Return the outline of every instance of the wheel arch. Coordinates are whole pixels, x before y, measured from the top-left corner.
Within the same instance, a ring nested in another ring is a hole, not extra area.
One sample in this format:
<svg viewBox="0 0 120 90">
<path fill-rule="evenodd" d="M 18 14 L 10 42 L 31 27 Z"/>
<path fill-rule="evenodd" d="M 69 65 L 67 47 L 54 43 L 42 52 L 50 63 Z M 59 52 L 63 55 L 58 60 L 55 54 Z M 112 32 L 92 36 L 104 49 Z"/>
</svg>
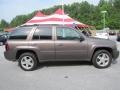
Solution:
<svg viewBox="0 0 120 90">
<path fill-rule="evenodd" d="M 16 59 L 18 60 L 21 54 L 26 53 L 33 53 L 39 62 L 39 59 L 36 52 L 34 50 L 22 49 L 20 51 L 19 49 L 16 53 Z"/>
<path fill-rule="evenodd" d="M 108 47 L 96 47 L 93 52 L 91 59 L 91 61 L 96 51 L 101 50 L 105 50 L 109 52 L 112 56 L 113 58 L 113 52 L 112 48 Z"/>
</svg>

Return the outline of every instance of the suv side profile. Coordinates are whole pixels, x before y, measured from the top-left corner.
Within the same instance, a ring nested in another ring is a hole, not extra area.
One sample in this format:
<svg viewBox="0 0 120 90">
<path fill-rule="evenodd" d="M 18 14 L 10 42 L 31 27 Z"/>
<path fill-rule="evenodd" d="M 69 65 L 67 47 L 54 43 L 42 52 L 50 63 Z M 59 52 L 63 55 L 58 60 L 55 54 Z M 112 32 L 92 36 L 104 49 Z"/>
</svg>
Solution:
<svg viewBox="0 0 120 90">
<path fill-rule="evenodd" d="M 88 61 L 92 62 L 95 67 L 98 68 L 106 68 L 110 66 L 112 61 L 113 60 L 114 60 L 118 57 L 119 53 L 116 46 L 116 43 L 112 41 L 108 40 L 101 39 L 89 37 L 84 36 L 82 33 L 77 30 L 74 29 L 66 26 L 60 25 L 42 25 L 40 26 L 26 26 L 17 28 L 11 32 L 11 33 L 7 42 L 5 46 L 6 50 L 4 53 L 5 58 L 11 61 L 18 61 L 19 65 L 23 70 L 28 71 L 34 70 L 37 66 L 37 64 L 41 62 L 52 61 Z"/>
</svg>

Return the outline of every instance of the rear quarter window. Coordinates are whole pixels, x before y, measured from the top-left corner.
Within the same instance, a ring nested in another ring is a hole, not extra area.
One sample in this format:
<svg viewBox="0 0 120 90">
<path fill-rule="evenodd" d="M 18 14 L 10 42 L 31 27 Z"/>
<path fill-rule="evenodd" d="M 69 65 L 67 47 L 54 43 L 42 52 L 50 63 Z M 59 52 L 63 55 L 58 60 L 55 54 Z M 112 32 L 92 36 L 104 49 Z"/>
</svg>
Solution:
<svg viewBox="0 0 120 90">
<path fill-rule="evenodd" d="M 23 28 L 18 28 L 12 31 L 9 35 L 9 40 L 23 40 L 27 39 L 27 37 L 29 34 L 32 28 L 27 28 L 29 27 L 25 28 L 21 27 Z"/>
</svg>

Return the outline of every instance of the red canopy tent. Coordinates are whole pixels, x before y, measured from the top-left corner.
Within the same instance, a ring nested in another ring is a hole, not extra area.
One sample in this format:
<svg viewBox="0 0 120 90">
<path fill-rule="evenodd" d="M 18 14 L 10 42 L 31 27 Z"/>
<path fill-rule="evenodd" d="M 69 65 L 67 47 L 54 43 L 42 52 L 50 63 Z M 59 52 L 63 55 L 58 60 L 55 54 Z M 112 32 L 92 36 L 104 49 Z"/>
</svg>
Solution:
<svg viewBox="0 0 120 90">
<path fill-rule="evenodd" d="M 33 24 L 30 22 L 40 18 L 41 17 L 45 17 L 46 15 L 39 11 L 38 10 L 34 17 L 25 23 L 24 25 L 28 25 Z"/>
<path fill-rule="evenodd" d="M 36 17 L 42 17 L 46 16 L 46 15 L 39 11 L 38 11 L 35 16 Z"/>
<path fill-rule="evenodd" d="M 50 24 L 63 25 L 63 24 L 66 25 L 73 25 L 74 24 L 78 26 L 78 27 L 85 28 L 90 26 L 87 25 L 82 23 L 77 21 L 78 20 L 75 20 L 67 15 L 67 13 L 66 15 L 62 9 L 60 9 L 56 10 L 57 11 L 53 14 L 49 15 L 44 15 L 43 13 L 39 12 L 37 12 L 35 16 L 30 20 L 26 23 L 23 25 L 44 25 L 48 24 L 46 25 Z"/>
</svg>

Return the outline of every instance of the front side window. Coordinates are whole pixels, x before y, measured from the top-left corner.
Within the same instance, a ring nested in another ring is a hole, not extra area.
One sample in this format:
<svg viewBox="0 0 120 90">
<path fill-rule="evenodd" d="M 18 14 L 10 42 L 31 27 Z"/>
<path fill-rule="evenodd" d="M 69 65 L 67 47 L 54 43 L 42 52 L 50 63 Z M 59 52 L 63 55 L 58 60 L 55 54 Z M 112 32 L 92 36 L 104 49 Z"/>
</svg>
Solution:
<svg viewBox="0 0 120 90">
<path fill-rule="evenodd" d="M 74 30 L 69 28 L 57 28 L 56 32 L 57 34 L 57 39 L 60 40 L 78 40 L 80 37 L 78 33 Z"/>
<path fill-rule="evenodd" d="M 14 30 L 10 33 L 9 38 L 11 40 L 22 40 L 27 39 L 27 37 L 30 32 L 32 28 L 25 28 L 21 27 L 23 28 L 18 28 Z"/>
<path fill-rule="evenodd" d="M 33 40 L 39 40 L 37 39 L 44 40 L 51 40 L 52 38 L 52 28 L 50 27 L 39 27 L 39 29 L 38 27 L 34 33 L 33 38 Z"/>
</svg>

